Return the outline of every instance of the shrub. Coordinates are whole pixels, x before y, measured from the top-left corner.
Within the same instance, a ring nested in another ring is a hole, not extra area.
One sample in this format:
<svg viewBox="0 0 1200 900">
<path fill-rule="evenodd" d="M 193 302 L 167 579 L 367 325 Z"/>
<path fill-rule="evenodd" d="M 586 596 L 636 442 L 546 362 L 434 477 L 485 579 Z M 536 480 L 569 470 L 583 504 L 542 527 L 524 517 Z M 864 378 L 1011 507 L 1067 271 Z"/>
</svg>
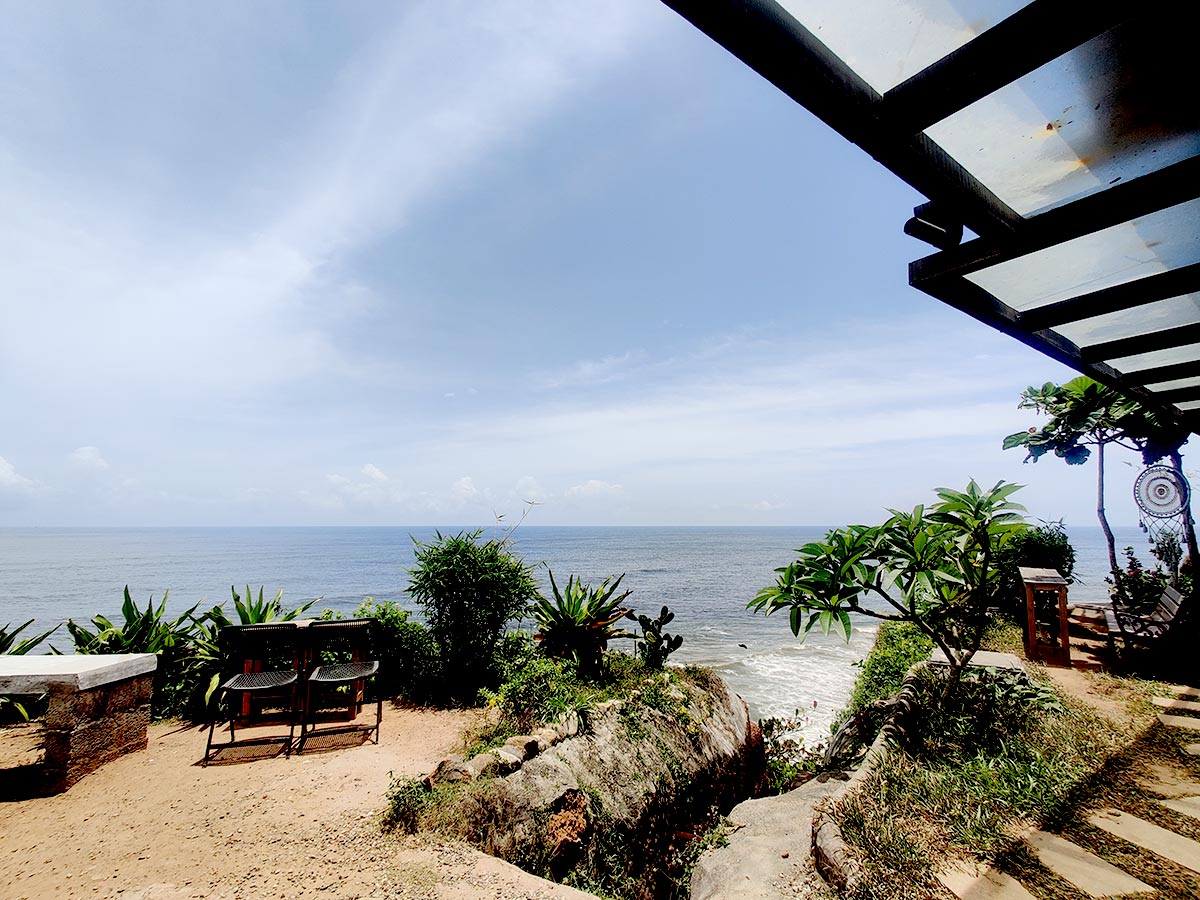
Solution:
<svg viewBox="0 0 1200 900">
<path fill-rule="evenodd" d="M 17 640 L 20 633 L 30 626 L 35 620 L 31 619 L 13 629 L 11 623 L 0 627 L 0 655 L 24 655 L 47 639 L 59 627 L 58 625 L 43 634 Z M 27 700 L 23 701 L 10 696 L 0 696 L 0 724 L 16 719 L 27 721 L 30 717 Z"/>
<path fill-rule="evenodd" d="M 188 707 L 195 690 L 194 680 L 189 674 L 194 655 L 193 640 L 196 635 L 198 621 L 193 616 L 196 605 L 171 621 L 165 615 L 167 591 L 156 608 L 151 597 L 144 611 L 133 602 L 126 585 L 122 609 L 122 623 L 115 624 L 103 615 L 95 615 L 91 621 L 96 630 L 92 631 L 68 619 L 66 626 L 78 654 L 153 653 L 159 657 L 154 680 L 152 712 L 155 717 L 178 715 Z"/>
<path fill-rule="evenodd" d="M 1069 581 L 1073 581 L 1075 552 L 1067 537 L 1062 521 L 1054 521 L 1015 531 L 1000 552 L 997 561 L 999 573 L 999 585 L 996 598 L 997 604 L 1005 614 L 1021 622 L 1025 604 L 1024 588 L 1018 567 L 1054 568 Z"/>
<path fill-rule="evenodd" d="M 425 544 L 414 539 L 416 564 L 410 571 L 408 592 L 424 610 L 427 627 L 437 648 L 440 664 L 440 686 L 447 697 L 463 701 L 474 701 L 480 688 L 495 682 L 497 647 L 508 623 L 521 617 L 539 595 L 530 568 L 511 552 L 507 539 L 481 540 L 481 530 L 448 536 L 437 533 L 436 539 Z"/>
<path fill-rule="evenodd" d="M 1123 552 L 1126 558 L 1126 568 L 1115 570 L 1107 580 L 1110 586 L 1110 594 L 1114 603 L 1136 614 L 1148 613 L 1155 607 L 1164 590 L 1170 583 L 1170 577 L 1158 566 L 1153 569 L 1146 569 L 1136 556 L 1133 547 L 1126 547 Z"/>
<path fill-rule="evenodd" d="M 631 592 L 616 593 L 624 574 L 614 580 L 607 579 L 595 588 L 570 575 L 565 590 L 560 591 L 551 570 L 549 574 L 553 593 L 553 599 L 539 598 L 532 609 L 532 616 L 538 627 L 534 638 L 549 656 L 575 660 L 583 677 L 599 678 L 603 653 L 611 639 L 631 636 L 628 632 L 612 626 L 629 612 L 621 605 Z"/>
<path fill-rule="evenodd" d="M 799 732 L 804 724 L 798 716 L 765 718 L 759 721 L 764 744 L 766 793 L 771 795 L 785 793 L 812 779 L 821 770 L 824 753 L 824 745 L 820 744 L 812 748 L 806 747 Z"/>
<path fill-rule="evenodd" d="M 429 696 L 432 686 L 431 674 L 437 670 L 437 649 L 428 630 L 420 624 L 411 620 L 409 612 L 393 601 L 378 601 L 368 596 L 354 612 L 355 617 L 375 619 L 376 657 L 381 661 L 377 687 L 386 698 L 402 697 L 415 702 L 421 702 Z"/>
</svg>

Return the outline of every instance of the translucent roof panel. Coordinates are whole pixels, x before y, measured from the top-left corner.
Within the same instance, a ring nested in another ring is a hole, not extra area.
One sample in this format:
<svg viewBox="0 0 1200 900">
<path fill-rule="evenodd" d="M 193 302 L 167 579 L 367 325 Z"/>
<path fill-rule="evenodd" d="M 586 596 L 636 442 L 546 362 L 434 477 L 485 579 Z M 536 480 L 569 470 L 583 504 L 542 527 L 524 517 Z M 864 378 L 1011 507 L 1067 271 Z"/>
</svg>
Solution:
<svg viewBox="0 0 1200 900">
<path fill-rule="evenodd" d="M 1148 44 L 1161 45 L 1163 34 L 1159 23 L 1134 22 L 1117 28 L 1082 45 L 929 128 L 927 134 L 1009 206 L 1022 215 L 1034 214 L 1200 154 L 1200 105 L 1193 96 L 1180 96 L 1180 76 L 1194 83 L 1195 73 L 1179 73 L 1173 65 L 1139 68 L 1134 79 L 1129 70 Z"/>
<path fill-rule="evenodd" d="M 780 0 L 780 5 L 879 92 L 883 93 L 924 69 L 1023 7 L 1026 3 L 1013 0 L 858 0 L 852 3 L 839 3 L 826 0 Z"/>
<path fill-rule="evenodd" d="M 1015 309 L 1022 311 L 1173 269 L 1200 261 L 1200 200 L 1193 200 L 1108 228 L 966 275 L 968 279 Z"/>
<path fill-rule="evenodd" d="M 1200 344 L 1192 344 L 1152 351 L 1106 361 L 1114 368 L 1123 373 L 1135 373 L 1142 370 L 1156 367 L 1200 360 Z"/>
<path fill-rule="evenodd" d="M 1155 391 L 1172 390 L 1196 387 L 1200 387 L 1200 376 L 1188 378 L 1180 379 L 1164 382 L 1155 383 L 1146 385 L 1147 388 Z"/>
<path fill-rule="evenodd" d="M 1184 325 L 1200 323 L 1200 292 L 1186 295 L 1058 326 L 1055 330 L 1079 346 L 1084 347 L 1101 342 L 1125 338 Z"/>
</svg>

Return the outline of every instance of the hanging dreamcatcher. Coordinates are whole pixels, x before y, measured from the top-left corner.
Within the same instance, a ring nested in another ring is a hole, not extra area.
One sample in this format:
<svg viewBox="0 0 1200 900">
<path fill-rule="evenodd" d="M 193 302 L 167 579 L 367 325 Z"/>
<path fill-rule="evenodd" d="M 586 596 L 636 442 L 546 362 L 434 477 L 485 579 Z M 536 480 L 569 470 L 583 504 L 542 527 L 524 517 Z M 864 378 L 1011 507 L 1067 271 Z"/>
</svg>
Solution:
<svg viewBox="0 0 1200 900">
<path fill-rule="evenodd" d="M 1134 487 L 1134 497 L 1140 511 L 1139 525 L 1147 535 L 1156 556 L 1167 568 L 1176 573 L 1183 554 L 1185 526 L 1190 517 L 1190 486 L 1187 479 L 1175 468 L 1164 465 L 1153 465 L 1146 468 L 1137 478 Z"/>
</svg>

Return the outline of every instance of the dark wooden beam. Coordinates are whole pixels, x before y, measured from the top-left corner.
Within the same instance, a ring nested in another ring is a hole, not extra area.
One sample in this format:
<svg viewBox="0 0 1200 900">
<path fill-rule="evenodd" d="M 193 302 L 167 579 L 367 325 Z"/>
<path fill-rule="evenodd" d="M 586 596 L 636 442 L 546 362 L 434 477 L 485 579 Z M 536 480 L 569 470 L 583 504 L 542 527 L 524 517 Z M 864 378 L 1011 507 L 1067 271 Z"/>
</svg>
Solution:
<svg viewBox="0 0 1200 900">
<path fill-rule="evenodd" d="M 1161 402 L 1154 393 L 1139 383 L 1127 381 L 1122 373 L 1101 359 L 1088 359 L 1079 347 L 1061 335 L 1051 330 L 1030 330 L 1021 324 L 1019 314 L 984 289 L 963 278 L 947 277 L 926 282 L 918 287 L 924 292 L 1077 371 L 1112 387 L 1152 409 L 1158 410 L 1169 419 L 1195 431 L 1200 422 L 1200 417 L 1189 417 L 1172 405 Z"/>
<path fill-rule="evenodd" d="M 1081 348 L 1080 356 L 1083 361 L 1089 363 L 1115 359 L 1160 350 L 1200 343 L 1200 323 L 1186 325 L 1093 344 Z"/>
<path fill-rule="evenodd" d="M 902 135 L 878 118 L 881 95 L 773 0 L 662 0 L 667 5 L 840 134 L 856 144 L 932 201 L 958 213 L 964 225 L 981 235 L 1006 235 L 1019 228 L 1024 219 L 924 134 Z"/>
<path fill-rule="evenodd" d="M 1151 392 L 1156 397 L 1162 402 L 1169 403 L 1175 403 L 1194 400 L 1200 400 L 1200 385 L 1197 386 Z"/>
<path fill-rule="evenodd" d="M 1200 262 L 1183 267 L 1021 312 L 1019 316 L 1020 323 L 1031 330 L 1037 330 L 1136 307 L 1200 290 Z"/>
<path fill-rule="evenodd" d="M 1122 378 L 1130 384 L 1143 385 L 1162 383 L 1193 377 L 1200 377 L 1200 359 L 1152 367 L 1123 373 Z"/>
<path fill-rule="evenodd" d="M 1018 233 L 1003 237 L 981 237 L 967 243 L 915 261 L 910 267 L 910 283 L 918 287 L 927 280 L 970 273 L 1185 202 L 1200 197 L 1200 156 L 1195 156 L 1027 219 Z"/>
<path fill-rule="evenodd" d="M 1058 0 L 1035 0 L 883 95 L 880 114 L 902 132 L 913 134 L 920 132 L 987 95 L 1132 17 L 1141 7 L 1124 0 L 1093 0 L 1085 5 L 1065 4 Z"/>
</svg>

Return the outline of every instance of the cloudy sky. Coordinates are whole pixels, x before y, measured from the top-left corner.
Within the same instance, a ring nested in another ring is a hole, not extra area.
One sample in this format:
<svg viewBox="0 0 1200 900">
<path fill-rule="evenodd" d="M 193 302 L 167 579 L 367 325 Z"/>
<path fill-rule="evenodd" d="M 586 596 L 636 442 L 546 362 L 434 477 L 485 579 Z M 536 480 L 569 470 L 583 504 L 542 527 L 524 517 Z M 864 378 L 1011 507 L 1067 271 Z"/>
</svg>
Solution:
<svg viewBox="0 0 1200 900">
<path fill-rule="evenodd" d="M 1014 407 L 1025 385 L 1072 377 L 1069 371 L 906 286 L 906 264 L 929 249 L 900 232 L 919 196 L 654 0 L 369 4 L 175 3 L 34 4 L 3 1 L 0 66 L 0 525 L 483 524 L 537 500 L 532 524 L 828 524 L 877 519 L 881 508 L 928 500 L 931 487 L 1008 479 L 1030 485 L 1020 497 L 1035 515 L 1093 525 L 1093 473 L 1000 450 L 1001 437 L 1037 421 Z M 1117 464 L 1112 479 L 1114 520 L 1136 521 L 1127 493 L 1135 471 Z"/>
</svg>

